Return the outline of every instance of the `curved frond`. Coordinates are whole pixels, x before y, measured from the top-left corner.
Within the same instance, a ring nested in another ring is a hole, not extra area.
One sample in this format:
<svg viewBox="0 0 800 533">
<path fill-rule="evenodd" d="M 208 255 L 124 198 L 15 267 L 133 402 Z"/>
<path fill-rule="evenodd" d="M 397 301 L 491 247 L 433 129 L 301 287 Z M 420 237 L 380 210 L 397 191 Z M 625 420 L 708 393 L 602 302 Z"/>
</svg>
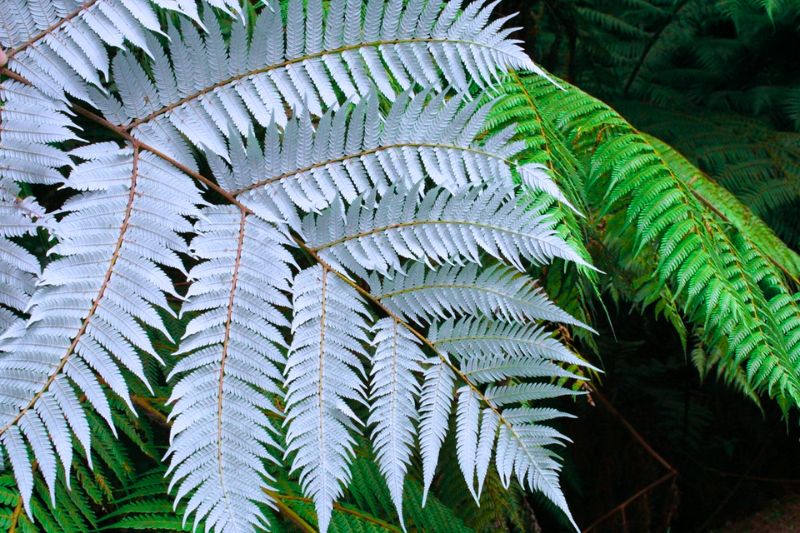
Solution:
<svg viewBox="0 0 800 533">
<path fill-rule="evenodd" d="M 73 166 L 67 154 L 48 144 L 75 139 L 75 135 L 69 128 L 71 123 L 65 114 L 65 105 L 44 95 L 35 88 L 13 80 L 4 80 L 0 85 L 0 166 L 0 288 L 0 302 L 5 308 L 0 307 L 0 335 L 12 324 L 17 323 L 21 313 L 25 312 L 41 271 L 39 260 L 15 240 L 23 236 L 35 235 L 40 228 L 54 229 L 49 217 L 33 197 L 27 196 L 21 187 L 28 184 L 53 185 L 63 180 L 58 168 Z"/>
<path fill-rule="evenodd" d="M 274 123 L 268 126 L 262 151 L 251 133 L 245 147 L 235 135 L 231 137 L 229 159 L 238 172 L 232 173 L 221 157 L 210 156 L 210 163 L 220 184 L 251 208 L 275 220 L 294 220 L 296 207 L 305 212 L 323 210 L 339 197 L 347 203 L 374 189 L 382 194 L 396 184 L 411 189 L 426 178 L 452 192 L 491 180 L 511 184 L 514 175 L 520 175 L 528 184 L 565 201 L 548 175 L 535 163 L 520 164 L 513 158 L 523 146 L 500 135 L 481 142 L 477 138 L 492 104 L 481 105 L 456 97 L 445 100 L 443 94 L 431 96 L 430 90 L 413 95 L 409 92 L 400 93 L 384 117 L 379 111 L 377 94 L 371 93 L 354 105 L 348 104 L 325 113 L 315 127 L 308 113 L 292 118 L 282 130 Z"/>
<path fill-rule="evenodd" d="M 746 228 L 761 240 L 769 231 L 758 218 L 752 217 L 751 213 L 762 219 L 785 241 L 796 248 L 800 238 L 800 233 L 794 231 L 783 210 L 796 208 L 800 200 L 800 133 L 775 130 L 763 121 L 732 114 L 703 112 L 699 110 L 678 113 L 661 109 L 651 105 L 627 105 L 622 109 L 639 123 L 641 128 L 661 138 L 694 163 L 685 163 L 695 170 L 684 172 L 697 174 L 700 169 L 717 183 L 735 195 L 746 208 L 747 216 L 740 214 L 737 219 L 748 218 L 753 221 Z M 773 246 L 782 255 L 778 258 L 785 264 L 793 264 L 794 273 L 800 272 L 800 262 L 796 256 L 791 260 L 783 254 L 784 246 Z M 725 201 L 721 206 L 730 210 L 737 202 Z M 727 193 L 723 191 L 709 198 L 713 202 Z M 700 183 L 701 188 L 708 189 L 714 187 Z M 665 156 L 671 163 L 677 158 Z M 699 178 L 700 182 L 708 182 L 707 178 Z"/>
<path fill-rule="evenodd" d="M 587 193 L 593 210 L 605 219 L 604 243 L 616 254 L 615 259 L 622 267 L 641 274 L 642 283 L 653 283 L 664 290 L 657 295 L 670 298 L 664 306 L 676 305 L 695 325 L 703 327 L 704 340 L 712 349 L 726 352 L 719 365 L 745 368 L 751 388 L 774 397 L 784 409 L 800 403 L 800 387 L 796 341 L 785 333 L 794 331 L 800 309 L 787 280 L 796 261 L 794 254 L 759 223 L 748 221 L 746 208 L 732 198 L 713 191 L 698 171 L 636 130 L 608 106 L 572 87 L 560 91 L 534 77 L 512 77 L 507 85 L 510 94 L 528 93 L 536 100 L 538 113 L 549 126 L 545 134 L 563 139 L 586 168 Z M 517 99 L 517 105 L 529 107 L 529 103 Z"/>
<path fill-rule="evenodd" d="M 374 325 L 374 354 L 372 358 L 370 408 L 369 424 L 374 426 L 371 437 L 379 467 L 386 481 L 399 518 L 404 529 L 402 505 L 406 472 L 408 468 L 414 443 L 416 413 L 416 398 L 419 392 L 418 376 L 422 373 L 421 363 L 425 360 L 419 339 L 393 318 L 383 318 Z"/>
<path fill-rule="evenodd" d="M 106 46 L 122 48 L 125 40 L 148 52 L 146 34 L 150 32 L 161 33 L 157 14 L 146 0 L 90 0 L 83 2 L 76 0 L 53 0 L 46 2 L 27 0 L 10 0 L 0 15 L 0 46 L 7 51 L 8 67 L 28 80 L 38 89 L 48 96 L 63 99 L 64 92 L 81 99 L 91 101 L 87 87 L 88 83 L 98 87 L 102 85 L 98 70 L 107 80 L 109 73 L 109 62 Z M 178 10 L 197 19 L 197 9 L 194 1 L 154 0 L 155 4 L 162 8 Z M 238 11 L 238 3 L 233 0 L 210 0 L 209 4 Z"/>
<path fill-rule="evenodd" d="M 737 230 L 774 261 L 782 269 L 792 276 L 800 276 L 800 255 L 788 247 L 760 217 L 753 203 L 740 201 L 730 192 L 704 174 L 673 148 L 662 141 L 651 136 L 644 135 L 659 153 L 675 174 L 688 183 L 692 182 L 692 193 L 711 209 L 717 212 L 728 222 L 735 226 Z"/>
<path fill-rule="evenodd" d="M 588 328 L 585 324 L 575 319 L 552 303 L 533 279 L 515 269 L 499 263 L 480 269 L 474 262 L 465 266 L 453 265 L 443 265 L 435 270 L 428 270 L 423 263 L 413 263 L 405 273 L 391 272 L 384 278 L 374 274 L 369 277 L 371 291 L 381 302 L 400 315 L 416 321 L 432 321 L 465 314 L 492 317 L 497 316 L 507 321 L 543 320 L 568 324 Z"/>
<path fill-rule="evenodd" d="M 481 250 L 498 259 L 505 258 L 522 271 L 522 258 L 541 264 L 556 256 L 582 264 L 586 263 L 552 231 L 550 219 L 525 211 L 513 198 L 513 190 L 501 185 L 486 188 L 472 188 L 454 195 L 442 189 L 434 188 L 424 194 L 418 204 L 419 188 L 409 191 L 399 188 L 387 192 L 379 201 L 374 194 L 360 198 L 345 209 L 339 201 L 318 216 L 308 215 L 303 222 L 303 234 L 311 248 L 325 258 L 354 272 L 366 269 L 386 273 L 389 269 L 402 270 L 401 258 L 423 260 L 427 263 L 446 263 L 465 259 L 479 264 Z"/>
</svg>

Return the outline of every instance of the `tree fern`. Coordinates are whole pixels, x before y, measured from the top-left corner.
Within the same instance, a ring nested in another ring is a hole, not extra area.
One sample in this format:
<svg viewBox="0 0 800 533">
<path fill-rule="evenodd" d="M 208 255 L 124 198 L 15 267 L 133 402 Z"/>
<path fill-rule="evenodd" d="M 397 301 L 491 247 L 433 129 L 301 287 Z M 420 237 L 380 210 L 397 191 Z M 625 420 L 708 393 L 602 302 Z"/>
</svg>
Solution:
<svg viewBox="0 0 800 533">
<path fill-rule="evenodd" d="M 645 105 L 626 104 L 622 109 L 640 123 L 641 128 L 660 137 L 687 156 L 700 169 L 739 198 L 752 212 L 768 223 L 781 238 L 790 245 L 796 245 L 799 236 L 783 215 L 782 209 L 795 207 L 798 201 L 798 186 L 796 177 L 800 172 L 799 152 L 800 138 L 796 132 L 777 131 L 766 122 L 724 113 L 698 113 L 693 116 L 671 113 L 665 122 L 664 111 Z"/>
<path fill-rule="evenodd" d="M 7 343 L 1 365 L 4 376 L 25 376 L 25 381 L 12 381 L 3 394 L 4 420 L 0 436 L 19 479 L 31 479 L 26 455 L 19 428 L 31 443 L 40 468 L 51 486 L 56 476 L 53 445 L 68 470 L 72 444 L 63 422 L 65 418 L 85 449 L 90 449 L 89 429 L 73 385 L 79 389 L 111 425 L 111 415 L 105 396 L 92 370 L 122 398 L 127 398 L 127 386 L 117 365 L 125 367 L 141 379 L 145 379 L 137 348 L 155 356 L 155 351 L 137 320 L 147 325 L 164 330 L 152 306 L 168 307 L 162 291 L 173 292 L 171 283 L 155 263 L 183 269 L 176 253 L 185 251 L 185 245 L 176 233 L 192 228 L 183 216 L 197 214 L 193 204 L 202 202 L 193 185 L 185 177 L 150 154 L 141 154 L 137 147 L 121 149 L 111 142 L 73 152 L 88 159 L 70 175 L 68 185 L 79 192 L 62 209 L 69 214 L 58 222 L 60 241 L 51 251 L 63 257 L 47 266 L 39 282 L 42 287 L 30 298 L 31 317 L 23 335 Z M 23 499 L 27 499 L 31 484 L 21 485 Z"/>
<path fill-rule="evenodd" d="M 406 474 L 414 443 L 416 411 L 415 399 L 419 393 L 418 377 L 422 372 L 421 364 L 425 359 L 420 340 L 394 318 L 384 318 L 375 323 L 373 341 L 375 352 L 372 363 L 371 411 L 368 423 L 374 424 L 372 440 L 374 444 L 377 462 L 387 482 L 392 500 L 396 506 L 398 515 L 403 523 L 402 501 Z"/>
<path fill-rule="evenodd" d="M 563 311 L 552 302 L 533 278 L 501 263 L 497 263 L 481 269 L 474 263 L 463 265 L 444 265 L 436 270 L 427 270 L 423 263 L 413 263 L 406 273 L 392 272 L 384 278 L 373 274 L 369 279 L 372 293 L 385 305 L 399 315 L 408 317 L 416 322 L 447 318 L 463 314 L 488 316 L 497 315 L 507 321 L 544 320 L 589 328 Z"/>
<path fill-rule="evenodd" d="M 364 346 L 370 341 L 364 323 L 368 316 L 363 298 L 350 286 L 326 267 L 313 267 L 298 274 L 293 282 L 293 339 L 287 364 L 287 452 L 296 452 L 292 465 L 292 470 L 298 470 L 303 491 L 314 498 L 320 530 L 326 531 L 331 515 L 333 502 L 342 495 L 342 485 L 350 480 L 348 465 L 354 453 L 352 433 L 358 418 L 345 401 L 365 403 L 366 393 L 362 378 L 364 371 L 359 358 L 366 356 Z"/>
<path fill-rule="evenodd" d="M 334 264 L 353 271 L 374 270 L 385 272 L 390 268 L 401 269 L 400 258 L 436 263 L 445 262 L 450 258 L 480 262 L 480 251 L 499 259 L 504 258 L 521 270 L 523 258 L 541 264 L 555 257 L 584 263 L 549 227 L 548 218 L 524 212 L 508 199 L 511 192 L 508 188 L 494 186 L 488 189 L 475 188 L 453 195 L 441 189 L 433 189 L 427 192 L 417 207 L 417 190 L 392 189 L 378 202 L 374 195 L 357 199 L 346 210 L 339 202 L 318 216 L 310 215 L 304 219 L 303 232 L 311 249 Z"/>
<path fill-rule="evenodd" d="M 751 390 L 766 390 L 787 407 L 797 401 L 798 304 L 784 275 L 797 270 L 796 256 L 784 250 L 773 258 L 767 253 L 779 240 L 732 198 L 725 196 L 669 148 L 635 130 L 609 108 L 538 70 L 499 20 L 489 20 L 496 3 L 429 0 L 290 0 L 255 6 L 222 1 L 88 2 L 15 2 L 1 20 L 0 43 L 8 49 L 0 148 L 0 278 L 14 288 L 0 291 L 0 445 L 21 495 L 12 512 L 49 520 L 37 507 L 63 498 L 61 482 L 81 477 L 94 506 L 110 495 L 121 499 L 104 519 L 83 515 L 92 527 L 178 529 L 188 526 L 218 531 L 280 530 L 287 520 L 304 529 L 341 530 L 456 529 L 449 511 L 436 499 L 435 474 L 445 440 L 452 435 L 457 467 L 476 504 L 487 487 L 518 485 L 543 494 L 575 525 L 560 487 L 558 448 L 569 440 L 548 424 L 566 415 L 545 402 L 579 393 L 565 381 L 580 381 L 597 369 L 573 351 L 565 324 L 591 333 L 588 301 L 601 287 L 586 241 L 599 242 L 642 280 L 631 292 L 653 283 L 658 302 L 685 313 L 725 369 L 744 370 Z M 120 411 L 143 406 L 168 445 L 151 447 Z M 110 438 L 119 428 L 139 449 L 135 456 L 153 472 L 136 474 Z M 24 246 L 37 231 L 55 241 L 41 257 Z M 97 456 L 122 487 L 91 481 Z M 381 495 L 366 497 L 363 478 L 379 476 Z M 640 32 L 612 18 L 601 21 L 636 38 Z M 111 141 L 94 129 L 76 130 L 90 123 L 122 140 Z M 159 398 L 155 407 L 141 397 L 148 389 Z M 62 183 L 60 198 L 40 200 Z M 561 282 L 559 299 L 544 290 Z M 531 71 L 507 79 L 509 69 Z M 151 465 L 159 455 L 169 466 Z"/>
</svg>

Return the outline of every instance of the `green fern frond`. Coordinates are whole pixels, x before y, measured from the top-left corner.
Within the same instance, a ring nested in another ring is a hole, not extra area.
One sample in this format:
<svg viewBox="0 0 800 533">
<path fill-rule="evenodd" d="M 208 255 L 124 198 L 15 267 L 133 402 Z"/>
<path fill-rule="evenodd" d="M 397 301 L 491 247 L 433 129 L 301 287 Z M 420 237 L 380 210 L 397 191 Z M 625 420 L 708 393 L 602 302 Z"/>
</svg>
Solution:
<svg viewBox="0 0 800 533">
<path fill-rule="evenodd" d="M 530 116 L 546 122 L 550 128 L 539 127 L 540 134 L 556 139 L 571 149 L 575 159 L 584 163 L 589 222 L 599 228 L 603 245 L 609 249 L 613 268 L 627 269 L 644 260 L 652 282 L 667 289 L 661 311 L 669 311 L 675 304 L 689 321 L 704 328 L 704 339 L 712 348 L 725 347 L 719 366 L 745 369 L 751 388 L 774 397 L 784 409 L 800 403 L 800 386 L 798 358 L 800 347 L 794 337 L 799 324 L 800 308 L 790 286 L 798 260 L 769 230 L 734 199 L 711 187 L 697 170 L 664 145 L 640 133 L 605 104 L 566 84 L 560 89 L 531 77 L 511 77 L 503 87 L 508 99 L 503 105 L 507 116 L 529 117 L 523 131 L 536 131 Z M 620 241 L 634 242 L 634 247 L 619 246 Z M 526 102 L 520 99 L 520 94 L 530 95 Z M 724 199 L 719 208 L 714 202 Z"/>
<path fill-rule="evenodd" d="M 167 482 L 165 478 L 165 469 L 160 467 L 154 470 L 140 474 L 117 498 L 115 502 L 115 510 L 104 515 L 102 519 L 101 531 L 124 531 L 147 530 L 164 532 L 179 531 L 191 531 L 191 524 L 185 524 L 181 513 L 175 511 L 172 500 L 167 491 Z"/>
<path fill-rule="evenodd" d="M 661 109 L 650 105 L 626 103 L 623 109 L 647 131 L 658 136 L 685 155 L 700 169 L 734 195 L 754 213 L 765 220 L 787 243 L 795 245 L 800 241 L 800 233 L 787 223 L 792 217 L 781 216 L 783 208 L 796 208 L 800 203 L 800 133 L 777 130 L 763 121 L 732 114 L 703 112 L 695 109 L 692 113 Z M 729 206 L 730 202 L 722 198 L 713 198 Z M 750 229 L 762 233 L 760 229 L 754 227 Z M 724 192 L 716 196 L 726 196 Z"/>
<path fill-rule="evenodd" d="M 419 482 L 413 479 L 408 479 L 405 484 L 403 509 L 406 516 L 406 526 L 411 530 L 431 532 L 459 532 L 466 533 L 471 530 L 462 524 L 462 512 L 457 513 L 454 509 L 446 506 L 433 495 L 428 495 L 424 508 L 422 504 L 422 488 Z M 392 522 L 395 513 L 393 504 L 386 484 L 375 463 L 362 457 L 353 463 L 353 478 L 349 487 L 348 495 L 355 507 L 368 512 L 387 521 Z"/>
<path fill-rule="evenodd" d="M 700 339 L 703 330 L 699 328 L 693 335 L 695 342 L 690 354 L 691 360 L 694 365 L 700 374 L 701 378 L 705 378 L 709 374 L 716 368 L 716 377 L 753 401 L 757 406 L 761 407 L 761 401 L 756 391 L 750 385 L 746 374 L 741 368 L 726 368 L 718 364 L 725 353 L 720 349 L 708 350 L 704 343 Z"/>
<path fill-rule="evenodd" d="M 746 201 L 741 201 L 732 193 L 708 177 L 673 148 L 655 137 L 644 135 L 656 149 L 675 174 L 690 185 L 693 194 L 710 209 L 716 211 L 719 216 L 733 225 L 766 255 L 770 256 L 777 266 L 790 276 L 797 277 L 800 273 L 800 256 L 785 245 L 762 219 L 757 216 L 758 210 L 754 209 L 754 204 Z M 799 185 L 792 185 L 800 191 Z"/>
</svg>

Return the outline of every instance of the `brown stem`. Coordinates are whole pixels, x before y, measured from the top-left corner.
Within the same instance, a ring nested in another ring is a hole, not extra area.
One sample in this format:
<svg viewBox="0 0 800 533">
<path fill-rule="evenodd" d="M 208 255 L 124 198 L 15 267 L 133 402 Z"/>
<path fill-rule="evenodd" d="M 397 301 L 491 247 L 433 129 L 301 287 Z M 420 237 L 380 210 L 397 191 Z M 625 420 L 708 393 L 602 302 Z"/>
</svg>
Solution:
<svg viewBox="0 0 800 533">
<path fill-rule="evenodd" d="M 294 524 L 302 531 L 306 533 L 317 533 L 317 530 L 301 517 L 283 501 L 284 497 L 276 492 L 265 489 L 261 489 L 267 494 L 272 497 L 273 500 L 280 513 L 286 517 L 290 521 Z"/>
<path fill-rule="evenodd" d="M 627 507 L 639 498 L 647 494 L 655 488 L 660 485 L 676 476 L 677 472 L 673 471 L 665 474 L 648 485 L 644 487 L 628 498 L 591 523 L 588 527 L 583 530 L 583 533 L 587 533 L 606 520 L 618 512 L 624 512 Z"/>
<path fill-rule="evenodd" d="M 604 394 L 590 384 L 587 384 L 587 388 L 592 391 L 593 397 L 599 401 L 608 412 L 617 419 L 648 454 L 652 457 L 668 471 L 667 473 L 641 489 L 628 498 L 593 521 L 588 527 L 583 530 L 583 533 L 587 533 L 600 524 L 618 512 L 622 512 L 624 517 L 625 509 L 633 502 L 641 497 L 645 496 L 655 488 L 669 480 L 678 477 L 678 471 L 657 452 L 652 447 L 624 416 L 617 410 Z"/>
<path fill-rule="evenodd" d="M 143 410 L 150 418 L 163 427 L 169 427 L 170 425 L 165 414 L 152 405 L 148 399 L 137 395 L 131 395 L 131 400 L 133 404 Z"/>
<path fill-rule="evenodd" d="M 633 426 L 613 405 L 598 389 L 590 385 L 588 385 L 592 391 L 593 396 L 602 404 L 604 408 L 612 414 L 626 429 L 642 447 L 650 455 L 666 469 L 673 474 L 677 474 L 677 470 L 658 453 L 652 447 L 644 438 Z"/>
<path fill-rule="evenodd" d="M 231 513 L 225 482 L 225 473 L 223 467 L 223 400 L 226 364 L 228 356 L 234 306 L 239 273 L 241 263 L 247 218 L 247 212 L 241 211 L 241 215 L 237 243 L 237 248 L 231 282 L 222 348 L 222 352 L 220 362 L 217 395 L 217 467 L 220 484 L 226 503 L 226 507 Z"/>
<path fill-rule="evenodd" d="M 21 496 L 18 496 L 18 501 L 16 505 L 10 518 L 10 527 L 7 533 L 16 533 L 17 528 L 20 516 L 21 516 L 23 507 L 23 501 Z"/>
</svg>

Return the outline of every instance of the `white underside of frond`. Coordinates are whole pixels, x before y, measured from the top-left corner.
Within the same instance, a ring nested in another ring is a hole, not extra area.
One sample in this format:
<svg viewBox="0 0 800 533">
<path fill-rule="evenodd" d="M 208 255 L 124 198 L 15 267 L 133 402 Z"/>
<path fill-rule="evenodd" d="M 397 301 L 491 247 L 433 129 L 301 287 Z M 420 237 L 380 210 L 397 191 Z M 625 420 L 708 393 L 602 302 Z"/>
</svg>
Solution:
<svg viewBox="0 0 800 533">
<path fill-rule="evenodd" d="M 372 270 L 385 275 L 390 270 L 402 270 L 401 259 L 423 260 L 426 264 L 471 262 L 480 263 L 481 252 L 508 261 L 523 271 L 522 258 L 542 265 L 557 256 L 580 264 L 586 264 L 553 230 L 551 220 L 520 208 L 513 197 L 513 190 L 500 184 L 485 188 L 475 187 L 453 195 L 442 189 L 430 189 L 420 200 L 418 189 L 406 190 L 399 188 L 389 191 L 378 200 L 375 194 L 359 198 L 346 208 L 338 201 L 317 216 L 310 215 L 304 218 L 302 233 L 309 244 L 331 263 L 361 276 Z"/>
<path fill-rule="evenodd" d="M 55 461 L 49 460 L 54 448 L 68 470 L 71 457 L 71 439 L 55 420 L 62 415 L 86 450 L 90 449 L 88 425 L 77 393 L 85 394 L 86 402 L 111 424 L 111 412 L 99 380 L 128 402 L 128 387 L 119 368 L 123 367 L 146 383 L 138 350 L 155 356 L 155 351 L 140 323 L 166 332 L 153 306 L 169 309 L 164 293 L 175 294 L 169 279 L 157 264 L 183 269 L 178 253 L 186 253 L 186 245 L 178 233 L 192 231 L 184 216 L 197 216 L 196 204 L 203 203 L 190 179 L 150 154 L 134 154 L 130 148 L 120 149 L 113 143 L 104 143 L 77 150 L 76 155 L 89 160 L 74 169 L 66 185 L 81 192 L 67 201 L 62 210 L 68 214 L 57 222 L 56 232 L 60 241 L 50 252 L 63 257 L 47 265 L 30 302 L 30 318 L 23 332 L 4 344 L 0 367 L 0 380 L 9 384 L 0 389 L 0 437 L 11 457 L 18 480 L 27 476 L 22 467 L 31 468 L 23 448 L 13 445 L 16 428 L 21 429 L 47 482 L 55 480 Z M 30 489 L 21 494 L 29 512 Z"/>
<path fill-rule="evenodd" d="M 151 33 L 162 33 L 156 12 L 147 0 L 51 0 L 44 2 L 33 0 L 8 0 L 0 14 L 0 44 L 11 56 L 7 67 L 24 77 L 38 89 L 52 98 L 63 99 L 65 93 L 77 98 L 92 102 L 90 86 L 101 87 L 103 80 L 109 78 L 109 63 L 107 47 L 123 48 L 126 41 L 150 54 L 147 37 Z M 196 0 L 153 0 L 159 7 L 183 13 L 199 21 Z M 230 12 L 239 10 L 238 2 L 231 0 L 211 0 L 210 4 Z"/>
<path fill-rule="evenodd" d="M 370 276 L 370 284 L 373 294 L 394 311 L 413 320 L 429 322 L 466 314 L 475 316 L 496 317 L 509 321 L 543 320 L 564 323 L 589 328 L 556 306 L 531 277 L 503 264 L 491 265 L 482 269 L 476 264 L 458 265 L 444 265 L 435 270 L 427 269 L 423 263 L 414 262 L 405 273 L 391 272 L 384 278 L 375 274 Z"/>
<path fill-rule="evenodd" d="M 416 398 L 419 393 L 419 376 L 422 372 L 421 363 L 425 360 L 420 341 L 409 330 L 392 318 L 383 318 L 374 325 L 374 354 L 372 358 L 369 426 L 373 426 L 371 438 L 379 467 L 386 481 L 400 520 L 403 525 L 402 501 L 405 476 L 411 459 L 415 433 L 414 423 L 417 419 Z"/>
<path fill-rule="evenodd" d="M 269 527 L 265 515 L 275 483 L 265 463 L 289 460 L 305 494 L 313 500 L 322 532 L 329 528 L 334 504 L 346 487 L 359 434 L 367 433 L 402 524 L 403 482 L 418 438 L 426 498 L 454 407 L 458 462 L 470 491 L 478 500 L 492 457 L 505 484 L 514 476 L 568 512 L 558 484 L 558 464 L 551 448 L 566 439 L 540 422 L 564 415 L 533 403 L 573 392 L 547 382 L 554 377 L 575 378 L 568 366 L 588 366 L 540 325 L 545 320 L 586 327 L 553 304 L 523 271 L 559 259 L 586 264 L 555 232 L 555 222 L 518 200 L 515 183 L 543 192 L 572 207 L 543 166 L 517 160 L 525 146 L 512 128 L 486 137 L 485 121 L 494 103 L 472 96 L 511 68 L 537 69 L 499 21 L 489 22 L 495 3 L 430 0 L 293 0 L 267 3 L 248 28 L 235 0 L 154 0 L 155 6 L 185 14 L 166 17 L 145 0 L 9 0 L 0 15 L 0 45 L 11 56 L 7 67 L 32 82 L 3 81 L 0 95 L 0 453 L 13 468 L 26 510 L 30 515 L 34 461 L 53 497 L 59 461 L 69 477 L 74 437 L 90 455 L 91 433 L 84 409 L 93 408 L 112 425 L 109 390 L 128 402 L 128 374 L 146 382 L 142 355 L 157 356 L 148 336 L 154 329 L 170 337 L 158 314 L 173 311 L 168 298 L 183 301 L 182 315 L 191 313 L 171 377 L 170 490 L 186 504 L 185 519 L 222 533 Z M 66 153 L 58 145 L 79 140 L 70 109 L 74 97 L 85 101 L 140 142 L 134 149 L 101 142 Z M 193 182 L 156 151 L 194 170 L 205 167 L 196 149 L 204 152 L 217 184 L 241 204 L 209 207 Z M 25 194 L 21 184 L 58 185 L 65 171 L 71 195 L 58 213 L 47 213 Z M 44 229 L 57 241 L 45 266 L 19 243 Z M 292 239 L 304 239 L 312 256 L 326 262 L 293 275 Z M 174 271 L 186 276 L 191 284 L 184 296 L 175 291 Z M 187 274 L 182 263 L 186 255 L 199 262 Z M 355 413 L 360 404 L 370 413 L 365 425 Z M 374 296 L 367 299 L 360 283 L 368 280 Z M 412 330 L 405 318 L 428 328 Z M 391 316 L 372 317 L 381 308 Z M 285 415 L 283 426 L 270 418 Z"/>
<path fill-rule="evenodd" d="M 195 512 L 195 526 L 204 519 L 206 527 L 219 532 L 251 531 L 267 522 L 257 504 L 272 504 L 262 488 L 269 488 L 272 481 L 263 461 L 278 462 L 271 450 L 279 448 L 267 411 L 278 412 L 272 401 L 281 395 L 285 342 L 280 330 L 290 326 L 279 308 L 289 308 L 288 290 L 293 259 L 285 247 L 286 239 L 275 227 L 234 207 L 208 207 L 200 212 L 201 219 L 195 227 L 198 236 L 190 243 L 194 254 L 205 261 L 192 269 L 188 277 L 193 280 L 181 313 L 201 312 L 189 322 L 177 354 L 181 357 L 171 373 L 182 377 L 173 386 L 170 402 L 175 404 L 172 411 L 171 445 L 167 455 L 170 459 L 171 486 L 178 486 L 176 501 L 188 497 L 185 516 Z"/>
<path fill-rule="evenodd" d="M 366 357 L 365 347 L 370 343 L 366 328 L 369 316 L 361 298 L 355 290 L 326 268 L 317 266 L 302 271 L 295 278 L 293 288 L 293 303 L 292 338 L 286 370 L 286 389 L 287 456 L 293 454 L 292 471 L 297 471 L 305 494 L 314 500 L 320 531 L 326 531 L 331 518 L 333 502 L 340 497 L 350 478 L 349 465 L 354 455 L 355 433 L 360 433 L 361 422 L 347 402 L 366 403 L 366 390 L 361 359 Z"/>
<path fill-rule="evenodd" d="M 257 18 L 249 42 L 244 25 L 234 23 L 229 44 L 223 41 L 218 21 L 210 10 L 205 11 L 201 20 L 209 32 L 204 36 L 186 22 L 169 29 L 169 57 L 155 44 L 149 48 L 155 60 L 152 80 L 129 54 L 116 55 L 112 69 L 122 102 L 94 93 L 95 101 L 110 120 L 132 127 L 132 133 L 146 143 L 165 147 L 166 152 L 188 164 L 186 149 L 170 139 L 179 131 L 195 145 L 223 157 L 227 156 L 226 143 L 231 127 L 246 136 L 254 120 L 265 127 L 273 121 L 282 126 L 287 124 L 287 106 L 295 114 L 323 115 L 325 109 L 340 105 L 339 94 L 354 102 L 376 89 L 391 100 L 398 96 L 394 88 L 411 89 L 417 84 L 442 90 L 443 85 L 451 85 L 460 93 L 469 94 L 471 82 L 486 86 L 498 80 L 498 73 L 511 68 L 536 68 L 529 58 L 498 24 L 487 24 L 493 6 L 476 1 L 460 15 L 450 2 L 414 0 L 403 5 L 393 0 L 371 2 L 369 11 L 361 18 L 363 0 L 340 0 L 323 10 L 322 0 L 290 0 L 285 21 L 281 9 L 263 9 Z"/>
</svg>

